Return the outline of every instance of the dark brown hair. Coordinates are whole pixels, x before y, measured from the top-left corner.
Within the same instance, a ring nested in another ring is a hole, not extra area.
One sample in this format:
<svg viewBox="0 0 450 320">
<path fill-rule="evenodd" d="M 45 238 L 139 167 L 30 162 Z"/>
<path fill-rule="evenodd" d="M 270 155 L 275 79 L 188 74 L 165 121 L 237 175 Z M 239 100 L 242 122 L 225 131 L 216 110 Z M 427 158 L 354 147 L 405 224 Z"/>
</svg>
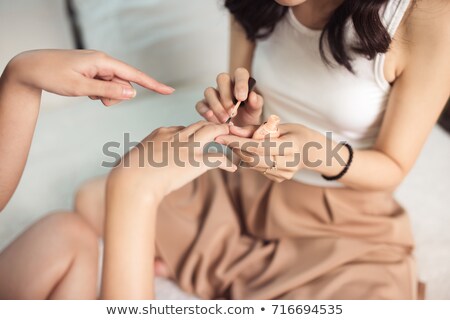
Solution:
<svg viewBox="0 0 450 320">
<path fill-rule="evenodd" d="M 327 43 L 332 56 L 337 63 L 352 71 L 351 56 L 352 51 L 365 56 L 370 59 L 374 59 L 378 53 L 387 53 L 391 42 L 391 38 L 388 32 L 382 23 L 380 15 L 380 11 L 382 7 L 389 0 L 345 0 L 331 16 L 322 33 L 319 46 L 321 56 L 325 63 L 332 64 L 326 55 L 325 43 Z M 235 18 L 243 26 L 248 38 L 252 41 L 267 37 L 273 32 L 278 22 L 284 17 L 289 8 L 280 5 L 273 0 L 225 0 L 225 6 Z M 347 44 L 345 41 L 345 29 L 346 25 L 350 20 L 353 22 L 358 39 L 357 44 Z"/>
</svg>

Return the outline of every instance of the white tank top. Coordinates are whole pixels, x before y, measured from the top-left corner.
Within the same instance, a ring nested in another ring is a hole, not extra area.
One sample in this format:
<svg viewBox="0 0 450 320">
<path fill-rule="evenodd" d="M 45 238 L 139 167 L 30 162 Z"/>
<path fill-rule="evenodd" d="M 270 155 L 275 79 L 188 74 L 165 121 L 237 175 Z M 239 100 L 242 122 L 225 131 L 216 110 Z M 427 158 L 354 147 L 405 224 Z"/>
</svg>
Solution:
<svg viewBox="0 0 450 320">
<path fill-rule="evenodd" d="M 332 131 L 334 141 L 346 141 L 356 149 L 369 149 L 375 144 L 381 125 L 391 86 L 384 78 L 384 54 L 378 54 L 374 60 L 370 60 L 360 55 L 355 55 L 352 64 L 355 74 L 350 72 L 342 66 L 330 67 L 324 64 L 319 53 L 319 39 L 322 32 L 310 29 L 300 23 L 290 8 L 283 20 L 279 22 L 269 38 L 258 41 L 253 62 L 253 75 L 258 80 L 257 87 L 265 99 L 264 114 L 265 118 L 271 114 L 278 115 L 283 123 L 298 123 L 325 134 Z M 409 6 L 410 0 L 390 0 L 381 12 L 382 20 L 392 38 Z M 318 173 L 304 168 L 295 175 L 294 180 L 308 184 L 329 187 L 341 187 L 342 183 L 325 181 Z M 346 34 L 347 42 L 356 41 L 355 31 L 352 23 L 348 23 Z"/>
</svg>

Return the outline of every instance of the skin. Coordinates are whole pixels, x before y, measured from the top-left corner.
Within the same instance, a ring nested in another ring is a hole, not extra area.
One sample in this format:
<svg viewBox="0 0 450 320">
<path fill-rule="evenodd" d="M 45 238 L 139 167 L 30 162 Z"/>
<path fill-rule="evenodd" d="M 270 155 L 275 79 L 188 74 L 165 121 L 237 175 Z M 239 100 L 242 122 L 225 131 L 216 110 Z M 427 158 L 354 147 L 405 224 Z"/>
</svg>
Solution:
<svg viewBox="0 0 450 320">
<path fill-rule="evenodd" d="M 349 171 L 340 181 L 347 187 L 360 190 L 375 190 L 392 191 L 399 185 L 411 169 L 446 102 L 450 93 L 450 70 L 447 66 L 450 52 L 450 9 L 445 0 L 419 1 L 403 21 L 386 56 L 384 74 L 392 87 L 383 124 L 378 139 L 371 150 L 355 150 L 353 163 Z M 253 142 L 259 144 L 262 140 L 252 138 L 260 124 L 264 99 L 258 92 L 248 92 L 248 79 L 251 74 L 252 59 L 257 44 L 248 41 L 244 31 L 238 23 L 231 19 L 231 38 L 230 73 L 222 73 L 217 78 L 217 87 L 205 89 L 205 98 L 197 103 L 196 110 L 208 121 L 218 124 L 225 123 L 234 104 L 234 99 L 241 101 L 248 99 L 245 108 L 240 108 L 239 113 L 233 120 L 236 125 L 230 127 L 230 134 L 217 137 L 216 142 L 233 146 L 244 162 L 251 158 L 276 159 L 278 170 L 266 173 L 267 177 L 279 182 L 292 178 L 295 173 L 305 167 L 303 163 L 294 168 L 285 165 L 306 143 L 314 142 L 324 147 L 327 142 L 326 137 L 300 124 L 280 124 L 279 137 L 274 139 L 275 143 L 290 142 L 293 147 L 283 155 L 272 153 L 267 154 L 261 146 L 252 149 L 242 150 L 234 145 L 245 142 Z M 95 228 L 100 236 L 103 232 L 105 184 L 105 179 L 101 178 L 90 182 L 81 188 L 77 196 L 76 208 Z M 280 4 L 291 6 L 296 17 L 305 25 L 313 29 L 322 29 L 331 13 L 342 2 L 329 0 L 303 1 L 280 1 Z M 146 281 L 135 279 L 146 287 L 134 290 L 147 293 L 146 297 L 151 297 L 150 281 L 152 268 L 152 258 L 153 242 L 147 242 L 151 238 L 145 238 L 146 252 L 140 259 L 144 259 L 147 270 Z M 313 170 L 332 177 L 342 171 L 343 165 L 335 158 L 330 166 L 321 165 Z M 321 160 L 325 164 L 326 153 L 317 149 L 311 156 L 310 160 Z M 130 241 L 128 248 L 138 246 L 143 253 L 142 239 L 137 239 L 133 245 Z M 160 275 L 168 274 L 159 261 L 155 266 Z M 110 228 L 118 233 L 124 232 L 117 221 L 115 226 L 110 222 Z M 348 150 L 342 147 L 339 152 L 341 159 L 348 159 Z M 262 164 L 251 168 L 261 172 L 266 172 L 269 167 Z M 154 210 L 147 202 L 147 209 L 154 220 Z M 125 175 L 121 183 L 126 184 L 127 179 Z M 337 142 L 330 141 L 334 147 Z M 271 164 L 266 161 L 257 162 Z"/>
<path fill-rule="evenodd" d="M 229 133 L 229 126 L 225 124 L 219 125 L 202 121 L 186 128 L 180 127 L 162 128 L 155 131 L 142 141 L 142 149 L 134 148 L 112 172 L 109 176 L 106 188 L 106 200 L 105 243 L 103 277 L 101 298 L 106 299 L 154 299 L 153 289 L 155 244 L 155 222 L 158 205 L 166 195 L 198 177 L 212 168 L 205 165 L 202 159 L 203 155 L 202 150 L 205 145 L 214 140 L 217 136 Z M 158 162 L 162 159 L 164 152 L 163 146 L 164 142 L 172 142 L 178 134 L 180 141 L 188 141 L 191 136 L 201 145 L 193 151 L 194 157 L 198 160 L 199 166 L 191 165 L 188 161 L 190 155 L 186 147 L 181 149 L 179 159 L 185 163 L 184 167 L 176 165 L 173 154 L 174 149 L 170 146 L 167 166 L 156 168 L 150 165 L 148 159 L 149 154 Z M 218 162 L 217 167 L 233 172 L 238 168 L 229 162 L 223 154 L 213 159 Z M 144 156 L 144 162 L 140 162 L 140 156 Z M 129 166 L 124 165 L 128 160 Z M 153 142 L 153 146 L 147 142 Z"/>
<path fill-rule="evenodd" d="M 35 299 L 39 300 L 46 299 L 96 299 L 97 293 L 98 249 L 98 239 L 89 225 L 80 217 L 73 213 L 58 213 L 49 215 L 32 226 L 21 235 L 0 254 L 0 299 Z"/>
<path fill-rule="evenodd" d="M 172 93 L 173 89 L 157 82 L 140 71 L 108 56 L 104 53 L 92 51 L 48 50 L 41 50 L 22 53 L 11 60 L 0 79 L 0 154 L 2 154 L 0 170 L 0 211 L 3 210 L 16 188 L 22 174 L 26 161 L 31 143 L 39 111 L 42 90 L 65 96 L 90 96 L 96 99 L 101 98 L 103 103 L 108 106 L 132 98 L 136 95 L 136 91 L 131 87 L 130 82 L 134 82 L 148 89 L 164 94 Z"/>
<path fill-rule="evenodd" d="M 447 66 L 447 61 L 450 54 L 450 6 L 443 0 L 419 1 L 403 21 L 386 56 L 385 77 L 391 84 L 392 88 L 383 124 L 378 138 L 373 148 L 369 150 L 355 150 L 353 163 L 349 171 L 340 181 L 348 187 L 361 190 L 377 190 L 392 191 L 401 183 L 413 166 L 427 138 L 441 113 L 450 93 L 450 70 Z M 222 120 L 221 111 L 227 112 L 229 103 L 234 96 L 230 96 L 231 80 L 235 80 L 235 89 L 233 93 L 236 98 L 244 99 L 248 77 L 251 73 L 251 62 L 256 45 L 248 41 L 242 28 L 232 20 L 231 42 L 233 48 L 240 48 L 231 52 L 231 70 L 237 70 L 228 76 L 220 75 L 217 89 L 209 88 L 205 93 L 205 99 L 196 107 L 200 114 L 210 121 Z M 278 144 L 288 141 L 294 146 L 285 157 L 277 154 L 277 148 L 273 148 L 271 153 L 267 154 L 260 148 L 252 155 L 269 158 L 276 158 L 278 170 L 267 176 L 278 182 L 292 178 L 295 173 L 306 166 L 302 163 L 295 167 L 284 166 L 293 154 L 300 153 L 305 144 L 313 142 L 322 146 L 322 150 L 312 149 L 310 155 L 310 161 L 320 160 L 322 165 L 311 169 L 327 176 L 335 176 L 344 169 L 336 156 L 330 165 L 326 165 L 326 157 L 325 148 L 327 141 L 326 137 L 300 124 L 281 124 L 280 129 L 283 133 L 274 141 Z M 241 126 L 253 125 L 244 129 L 233 128 L 230 135 L 218 138 L 218 142 L 228 145 L 235 145 L 257 140 L 248 138 L 260 122 L 260 116 L 262 112 L 262 98 L 251 92 L 248 108 L 239 111 L 239 117 L 234 123 Z M 292 6 L 295 16 L 308 27 L 322 29 L 326 21 L 325 17 L 340 4 L 340 1 L 279 1 L 280 4 Z M 349 155 L 347 148 L 341 148 L 338 155 L 343 159 L 348 159 Z M 254 170 L 268 170 L 268 166 Z M 331 141 L 333 148 L 338 143 Z"/>
<path fill-rule="evenodd" d="M 146 88 L 164 94 L 170 94 L 174 90 L 162 84 L 133 68 L 100 52 L 89 51 L 41 50 L 22 53 L 14 58 L 7 66 L 0 79 L 0 159 L 0 211 L 6 206 L 18 184 L 26 163 L 39 111 L 42 90 L 65 96 L 89 96 L 94 99 L 100 99 L 106 107 L 134 97 L 136 93 L 130 83 L 134 82 Z M 91 227 L 79 216 L 72 213 L 51 214 L 35 224 L 21 235 L 0 254 L 0 299 L 96 299 L 98 249 L 97 236 Z"/>
</svg>

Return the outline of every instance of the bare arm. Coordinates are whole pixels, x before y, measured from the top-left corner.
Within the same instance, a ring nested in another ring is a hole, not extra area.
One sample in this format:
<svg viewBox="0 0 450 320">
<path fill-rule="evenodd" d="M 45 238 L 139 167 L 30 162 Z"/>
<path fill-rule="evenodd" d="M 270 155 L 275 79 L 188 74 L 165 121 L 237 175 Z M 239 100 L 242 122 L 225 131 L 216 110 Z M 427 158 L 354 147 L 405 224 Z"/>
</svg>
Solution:
<svg viewBox="0 0 450 320">
<path fill-rule="evenodd" d="M 7 69 L 0 79 L 0 186 L 0 211 L 2 211 L 15 191 L 25 166 L 35 127 L 38 115 L 41 95 L 41 91 L 36 89 L 28 88 L 18 83 Z"/>
<path fill-rule="evenodd" d="M 232 17 L 230 19 L 230 53 L 229 70 L 232 74 L 236 69 L 241 68 L 245 68 L 251 73 L 252 64 L 254 52 L 256 47 L 255 43 L 248 40 L 244 30 L 238 22 Z"/>
<path fill-rule="evenodd" d="M 142 195 L 143 189 L 133 183 L 126 177 L 115 175 L 108 178 L 106 201 L 106 217 L 104 241 L 105 245 L 101 299 L 154 299 L 153 283 L 154 275 L 155 241 L 155 231 L 156 211 L 161 199 L 152 196 L 150 189 L 146 189 L 146 196 Z"/>
<path fill-rule="evenodd" d="M 450 5 L 446 1 L 434 0 L 432 1 L 420 1 L 408 19 L 403 38 L 398 40 L 402 42 L 402 53 L 396 61 L 396 78 L 389 98 L 385 115 L 379 136 L 374 147 L 369 150 L 355 150 L 354 159 L 349 171 L 340 181 L 351 188 L 367 190 L 394 190 L 412 168 L 428 136 L 444 107 L 450 93 L 450 70 L 447 59 L 450 55 Z M 282 124 L 280 128 L 281 135 L 277 142 L 291 142 L 293 147 L 290 156 L 294 153 L 301 153 L 306 143 L 313 143 L 318 147 L 309 149 L 308 160 L 312 162 L 321 162 L 319 166 L 309 166 L 309 168 L 327 176 L 335 176 L 341 172 L 349 156 L 347 148 L 341 148 L 338 153 L 339 157 L 333 157 L 331 165 L 328 160 L 327 142 L 337 147 L 337 142 L 327 141 L 327 137 L 300 124 Z M 279 157 L 277 161 L 279 170 L 268 172 L 267 176 L 277 181 L 291 179 L 297 171 L 305 167 L 304 162 L 294 166 L 282 165 L 288 157 L 280 157 L 274 150 L 269 155 Z M 255 127 L 242 131 L 236 128 L 231 128 L 232 136 L 220 137 L 220 141 L 226 144 L 251 142 L 247 139 L 253 135 Z M 260 156 L 268 154 L 260 147 L 256 152 Z"/>
<path fill-rule="evenodd" d="M 443 109 L 450 94 L 450 68 L 447 61 L 450 56 L 450 5 L 440 1 L 432 1 L 434 5 L 429 7 L 423 2 L 418 2 L 428 7 L 424 8 L 419 4 L 410 17 L 406 33 L 408 50 L 405 67 L 401 71 L 393 86 L 379 137 L 373 149 L 355 152 L 354 161 L 348 173 L 341 181 L 348 186 L 359 189 L 394 189 L 404 178 L 412 168 L 425 142 Z M 339 165 L 318 168 L 319 172 L 329 175 L 337 174 L 343 168 Z M 345 160 L 347 150 L 342 150 L 342 154 Z"/>
<path fill-rule="evenodd" d="M 101 295 L 102 299 L 150 299 L 154 298 L 153 283 L 153 266 L 155 255 L 155 224 L 157 207 L 164 196 L 188 183 L 212 168 L 203 161 L 203 149 L 206 144 L 214 140 L 217 136 L 229 133 L 229 126 L 225 124 L 219 125 L 209 123 L 202 121 L 185 128 L 176 127 L 159 129 L 155 131 L 144 140 L 139 148 L 134 148 L 123 158 L 128 161 L 123 161 L 111 174 L 108 179 L 106 197 L 105 248 L 103 270 L 103 279 Z M 213 159 L 217 162 L 216 166 L 231 172 L 236 171 L 236 166 L 231 164 L 223 154 Z M 194 141 L 197 145 L 192 148 L 169 146 L 169 142 L 173 142 L 175 137 L 183 142 Z M 160 167 L 154 167 L 148 162 L 149 157 L 160 163 L 162 159 L 167 160 L 167 165 Z M 183 166 L 178 165 L 174 156 L 175 152 L 179 161 L 183 161 Z M 128 162 L 129 166 L 123 166 L 124 162 Z M 197 164 L 189 160 L 195 159 Z"/>
<path fill-rule="evenodd" d="M 134 82 L 149 89 L 165 94 L 172 93 L 172 89 L 158 82 L 137 70 L 100 52 L 77 50 L 37 50 L 23 53 L 15 57 L 8 65 L 0 79 L 0 212 L 5 207 L 15 190 L 18 184 L 25 166 L 32 140 L 39 111 L 42 90 L 65 96 L 85 96 L 100 97 L 105 105 L 109 106 L 124 100 L 132 99 L 137 94 L 129 82 Z"/>
</svg>

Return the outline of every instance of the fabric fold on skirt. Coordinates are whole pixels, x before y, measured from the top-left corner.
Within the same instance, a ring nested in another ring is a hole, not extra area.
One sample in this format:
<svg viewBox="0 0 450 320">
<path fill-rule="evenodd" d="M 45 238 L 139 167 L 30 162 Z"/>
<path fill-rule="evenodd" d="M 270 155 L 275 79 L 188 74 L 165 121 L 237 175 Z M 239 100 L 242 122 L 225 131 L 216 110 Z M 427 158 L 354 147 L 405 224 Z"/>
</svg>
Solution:
<svg viewBox="0 0 450 320">
<path fill-rule="evenodd" d="M 207 299 L 417 299 L 417 279 L 414 260 L 412 256 L 413 242 L 409 221 L 405 211 L 388 192 L 366 192 L 343 188 L 326 188 L 306 185 L 293 181 L 274 183 L 261 174 L 247 169 L 241 169 L 238 173 L 232 174 L 217 170 L 211 171 L 166 197 L 159 207 L 156 240 L 157 253 L 167 264 L 172 276 L 183 290 Z"/>
</svg>

